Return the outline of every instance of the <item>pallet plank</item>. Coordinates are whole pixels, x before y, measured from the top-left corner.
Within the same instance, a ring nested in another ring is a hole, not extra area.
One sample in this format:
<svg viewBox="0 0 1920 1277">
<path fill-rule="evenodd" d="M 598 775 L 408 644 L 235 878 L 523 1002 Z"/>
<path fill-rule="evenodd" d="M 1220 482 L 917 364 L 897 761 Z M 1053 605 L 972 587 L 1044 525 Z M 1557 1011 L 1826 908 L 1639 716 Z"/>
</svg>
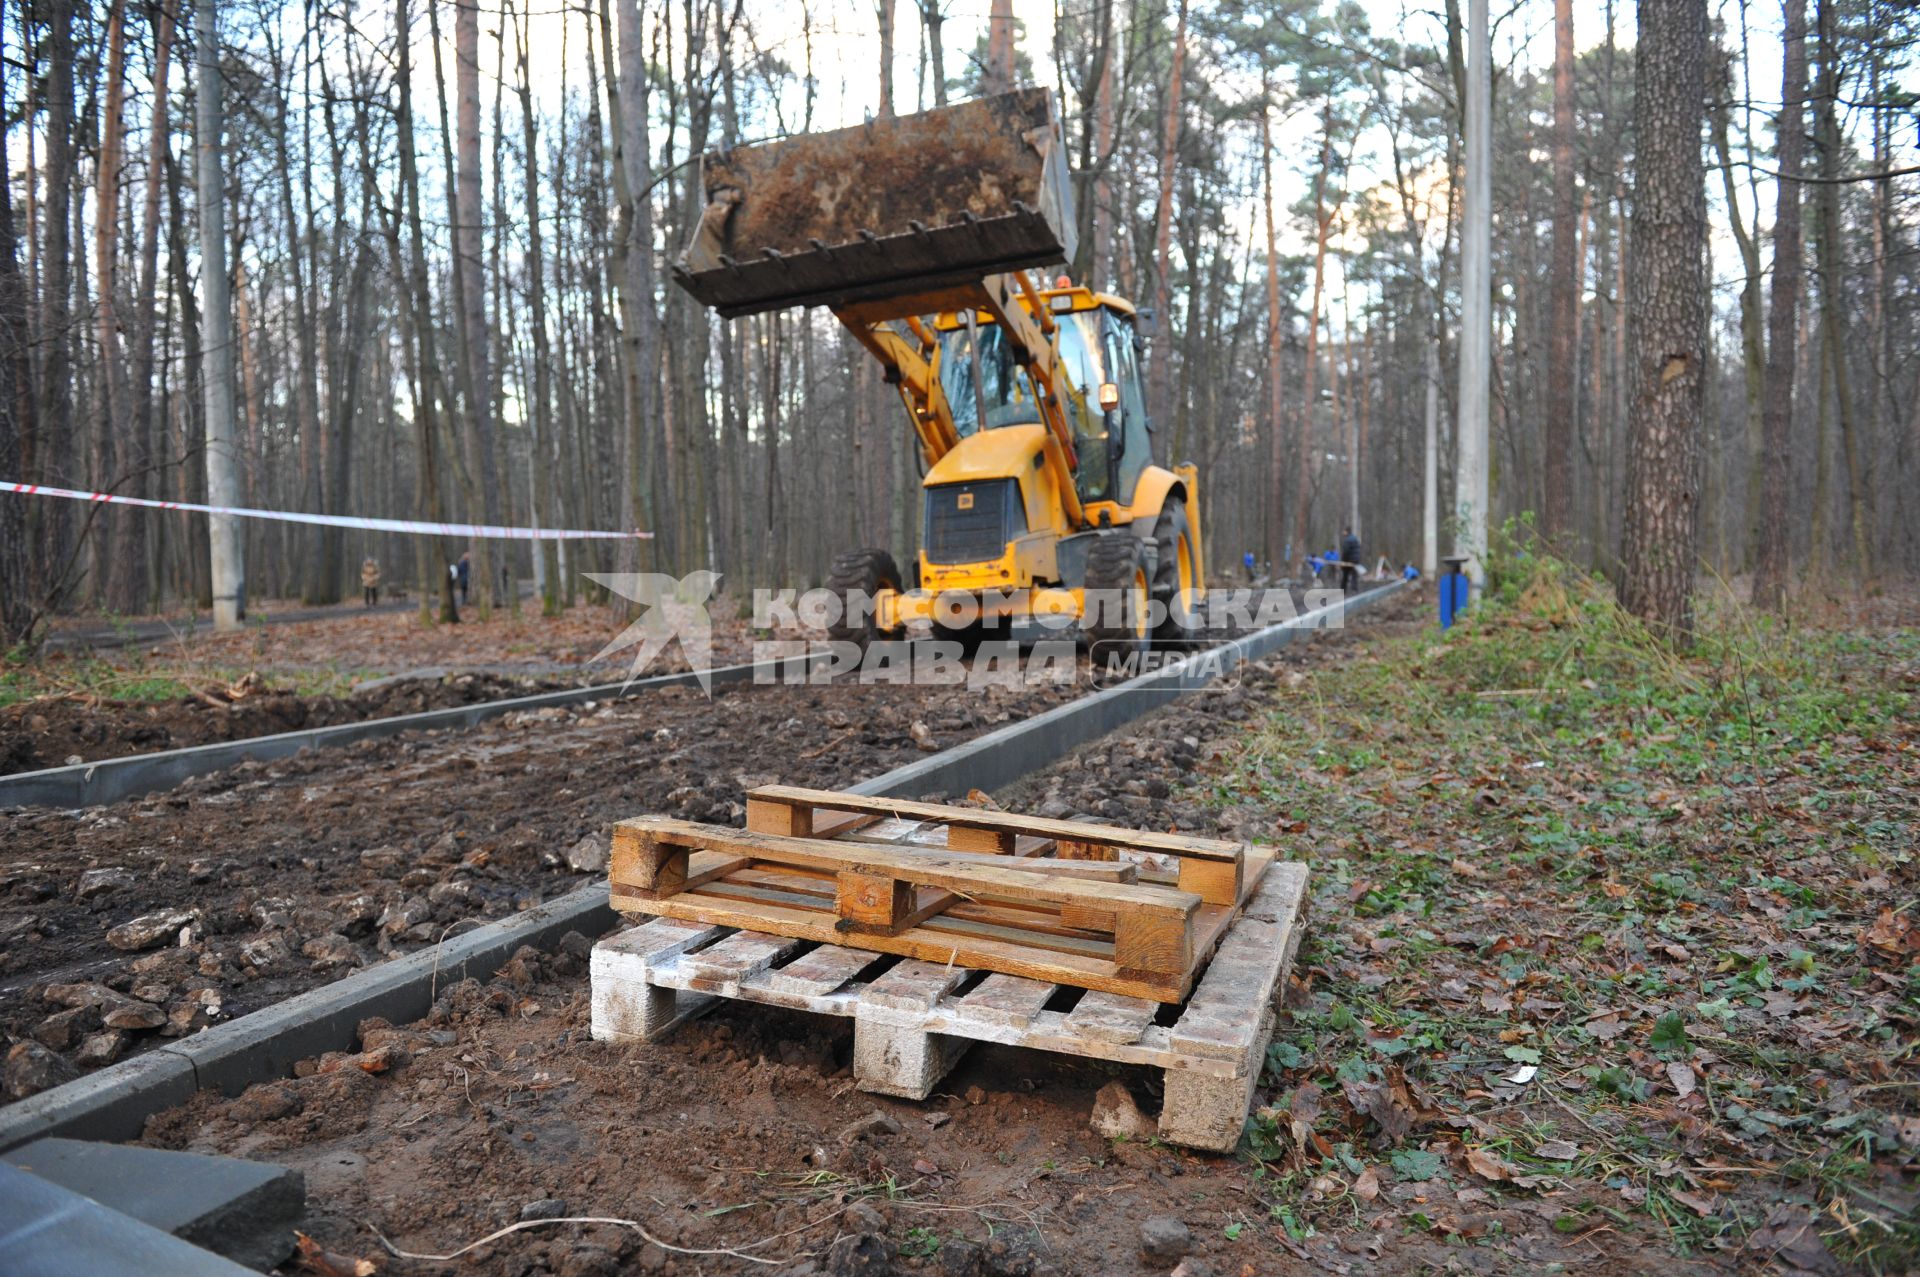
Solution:
<svg viewBox="0 0 1920 1277">
<path fill-rule="evenodd" d="M 957 1000 L 954 1008 L 970 1018 L 989 1023 L 1024 1029 L 1045 1006 L 1057 988 L 1054 984 L 995 973 Z"/>
<path fill-rule="evenodd" d="M 1099 1041 L 1122 1044 L 1136 1042 L 1157 1013 L 1158 1004 L 1147 1000 L 1096 992 L 1086 993 L 1066 1017 L 1065 1026 L 1070 1032 Z"/>
<path fill-rule="evenodd" d="M 761 971 L 798 947 L 799 942 L 791 938 L 751 931 L 740 931 L 710 947 L 688 955 L 686 960 L 698 978 L 716 982 L 734 982 Z"/>
<path fill-rule="evenodd" d="M 1003 894 L 1059 904 L 1079 904 L 1113 909 L 1117 913 L 1142 912 L 1164 917 L 1190 917 L 1203 902 L 1190 892 L 1134 883 L 1099 883 L 1022 870 L 1018 858 L 1000 858 L 1001 863 L 898 847 L 789 838 L 665 818 L 622 821 L 617 827 L 638 844 L 667 849 L 650 853 L 653 862 L 667 859 L 671 850 L 719 852 L 753 861 L 891 875 L 919 885 L 937 886 L 965 894 Z M 613 872 L 614 881 L 631 889 L 658 890 L 646 874 L 652 864 L 641 864 L 631 873 Z"/>
<path fill-rule="evenodd" d="M 1170 1037 L 1176 1049 L 1225 1058 L 1249 1057 L 1253 1051 L 1261 1022 L 1283 971 L 1290 965 L 1304 925 L 1303 909 L 1307 876 L 1306 866 L 1295 863 L 1275 864 L 1234 925 L 1226 932 Z"/>
<path fill-rule="evenodd" d="M 1031 834 L 1072 842 L 1082 849 L 1111 848 L 1223 861 L 1238 861 L 1244 859 L 1244 844 L 1226 841 L 1045 818 L 891 798 L 880 798 L 787 786 L 764 786 L 748 792 L 749 809 L 757 801 L 766 807 L 777 804 L 818 810 L 853 811 L 939 822 L 955 828 Z"/>
<path fill-rule="evenodd" d="M 864 950 L 834 945 L 819 945 L 785 966 L 767 969 L 757 977 L 758 982 L 779 993 L 804 997 L 823 996 L 837 991 L 868 968 L 883 959 L 881 955 Z"/>
<path fill-rule="evenodd" d="M 965 967 L 944 966 L 922 961 L 906 961 L 898 964 L 867 987 L 861 996 L 859 1005 L 862 1011 L 871 1008 L 926 1013 L 970 974 Z"/>
<path fill-rule="evenodd" d="M 636 899 L 616 883 L 611 890 L 611 904 L 621 911 L 695 920 L 742 929 L 772 930 L 802 939 L 831 943 L 850 943 L 876 951 L 1014 975 L 1164 1001 L 1180 1001 L 1193 980 L 1193 973 L 1144 973 L 1120 970 L 1109 956 L 1075 953 L 978 934 L 963 934 L 951 919 L 937 919 L 943 930 L 934 930 L 931 924 L 890 935 L 851 936 L 838 930 L 833 914 L 783 904 L 711 897 L 669 897 L 663 900 Z M 1065 942 L 1063 937 L 1048 937 L 1056 944 Z"/>
</svg>

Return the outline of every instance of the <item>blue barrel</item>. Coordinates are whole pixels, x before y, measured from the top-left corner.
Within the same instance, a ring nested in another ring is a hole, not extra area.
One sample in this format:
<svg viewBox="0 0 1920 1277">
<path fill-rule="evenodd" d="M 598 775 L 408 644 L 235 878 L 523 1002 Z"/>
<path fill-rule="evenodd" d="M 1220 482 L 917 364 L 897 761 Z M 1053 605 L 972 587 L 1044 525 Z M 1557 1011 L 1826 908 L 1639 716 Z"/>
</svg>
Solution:
<svg viewBox="0 0 1920 1277">
<path fill-rule="evenodd" d="M 1465 556 L 1447 557 L 1447 571 L 1439 578 L 1438 586 L 1440 624 L 1443 629 L 1450 628 L 1456 618 L 1463 614 L 1469 605 L 1471 580 L 1464 571 Z"/>
</svg>

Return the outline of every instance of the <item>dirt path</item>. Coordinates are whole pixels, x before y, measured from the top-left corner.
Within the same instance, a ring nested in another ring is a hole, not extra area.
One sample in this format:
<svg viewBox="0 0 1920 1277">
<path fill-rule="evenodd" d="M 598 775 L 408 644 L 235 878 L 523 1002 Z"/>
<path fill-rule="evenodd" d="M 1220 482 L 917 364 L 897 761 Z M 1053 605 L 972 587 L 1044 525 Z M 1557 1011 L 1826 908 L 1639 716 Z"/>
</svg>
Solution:
<svg viewBox="0 0 1920 1277">
<path fill-rule="evenodd" d="M 196 696 L 141 703 L 78 695 L 42 698 L 0 707 L 0 775 L 421 712 L 511 698 L 578 685 L 577 679 L 463 671 L 436 677 L 400 678 L 342 696 L 298 694 L 253 678 Z"/>
</svg>

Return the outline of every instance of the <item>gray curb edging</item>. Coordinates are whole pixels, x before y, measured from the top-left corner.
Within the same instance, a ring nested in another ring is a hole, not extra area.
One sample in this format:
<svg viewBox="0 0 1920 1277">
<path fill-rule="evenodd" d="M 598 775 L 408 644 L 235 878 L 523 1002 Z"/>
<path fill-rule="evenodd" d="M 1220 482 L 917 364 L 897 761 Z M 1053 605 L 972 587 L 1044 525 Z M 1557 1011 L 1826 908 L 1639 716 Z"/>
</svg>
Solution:
<svg viewBox="0 0 1920 1277">
<path fill-rule="evenodd" d="M 593 937 L 610 929 L 615 920 L 605 882 L 594 882 L 515 915 L 340 980 L 0 1108 L 0 1152 L 50 1134 L 103 1141 L 136 1139 L 149 1115 L 188 1100 L 200 1089 L 216 1088 L 232 1096 L 254 1082 L 288 1075 L 295 1061 L 350 1046 L 359 1021 L 376 1015 L 401 1024 L 427 1012 L 439 988 L 468 977 L 488 977 L 522 946 L 549 947 L 570 929 Z M 1398 581 L 1223 645 L 850 787 L 855 794 L 912 798 L 943 791 L 999 788 L 1187 691 L 1196 690 L 1239 664 L 1277 650 L 1298 636 L 1391 595 L 1402 586 Z"/>
<path fill-rule="evenodd" d="M 185 780 L 249 761 L 268 761 L 289 756 L 307 748 L 328 748 L 415 731 L 469 727 L 512 712 L 627 698 L 653 690 L 696 683 L 701 672 L 687 671 L 620 683 L 568 689 L 469 705 L 64 766 L 0 777 L 0 807 L 48 806 L 70 809 L 104 804 L 176 786 Z M 704 671 L 713 684 L 751 682 L 757 673 L 781 670 L 801 656 L 774 661 L 719 667 Z"/>
</svg>

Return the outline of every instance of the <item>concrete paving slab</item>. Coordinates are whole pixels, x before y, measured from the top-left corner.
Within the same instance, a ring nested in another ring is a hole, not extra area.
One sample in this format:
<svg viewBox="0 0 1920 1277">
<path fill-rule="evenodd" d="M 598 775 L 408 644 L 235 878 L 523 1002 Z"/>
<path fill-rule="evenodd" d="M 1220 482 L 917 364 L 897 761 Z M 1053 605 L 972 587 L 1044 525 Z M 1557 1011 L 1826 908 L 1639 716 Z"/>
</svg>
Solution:
<svg viewBox="0 0 1920 1277">
<path fill-rule="evenodd" d="M 0 1271 L 11 1277 L 221 1277 L 258 1277 L 250 1270 L 31 1173 L 0 1163 Z"/>
<path fill-rule="evenodd" d="M 305 1210 L 304 1182 L 299 1171 L 263 1162 L 127 1145 L 48 1137 L 5 1154 L 4 1162 L 244 1266 L 265 1271 L 284 1261 L 294 1250 L 293 1231 Z"/>
</svg>

